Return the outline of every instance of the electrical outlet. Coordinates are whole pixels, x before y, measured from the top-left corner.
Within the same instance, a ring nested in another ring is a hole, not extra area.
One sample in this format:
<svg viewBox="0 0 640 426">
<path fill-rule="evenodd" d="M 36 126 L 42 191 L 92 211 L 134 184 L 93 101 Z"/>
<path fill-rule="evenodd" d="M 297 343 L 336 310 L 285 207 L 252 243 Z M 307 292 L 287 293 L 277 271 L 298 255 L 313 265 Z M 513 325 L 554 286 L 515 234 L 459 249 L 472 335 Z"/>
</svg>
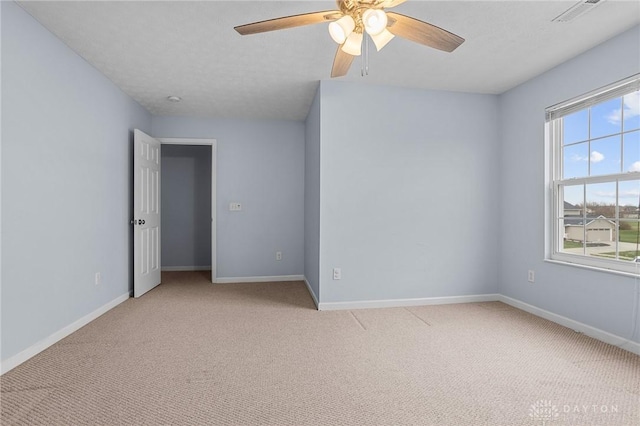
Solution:
<svg viewBox="0 0 640 426">
<path fill-rule="evenodd" d="M 528 280 L 530 283 L 534 283 L 535 281 L 535 272 L 533 270 L 529 270 L 528 273 Z"/>
<path fill-rule="evenodd" d="M 339 268 L 334 268 L 333 271 L 333 280 L 341 280 L 341 269 Z"/>
<path fill-rule="evenodd" d="M 282 259 L 282 252 L 278 251 L 277 253 L 276 251 L 276 259 L 277 261 L 281 261 Z"/>
<path fill-rule="evenodd" d="M 101 273 L 96 271 L 94 280 L 95 286 L 100 286 L 101 284 Z"/>
<path fill-rule="evenodd" d="M 229 211 L 240 211 L 242 210 L 242 206 L 241 203 L 235 202 L 231 202 L 229 205 Z"/>
</svg>

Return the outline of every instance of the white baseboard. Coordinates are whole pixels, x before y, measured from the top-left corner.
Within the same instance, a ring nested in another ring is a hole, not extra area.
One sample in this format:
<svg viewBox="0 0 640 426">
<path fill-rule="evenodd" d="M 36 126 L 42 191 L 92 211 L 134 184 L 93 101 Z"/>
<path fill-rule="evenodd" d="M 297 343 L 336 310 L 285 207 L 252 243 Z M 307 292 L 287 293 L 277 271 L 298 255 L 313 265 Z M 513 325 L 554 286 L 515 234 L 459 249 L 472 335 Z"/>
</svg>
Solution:
<svg viewBox="0 0 640 426">
<path fill-rule="evenodd" d="M 219 277 L 215 279 L 215 284 L 238 283 L 244 283 L 267 282 L 272 282 L 295 281 L 304 281 L 304 275 L 284 275 L 282 276 L 264 276 L 242 277 Z"/>
<path fill-rule="evenodd" d="M 19 353 L 1 362 L 0 370 L 2 374 L 6 373 L 59 341 L 76 331 L 113 308 L 131 297 L 127 292 L 97 309 L 63 328 Z"/>
<path fill-rule="evenodd" d="M 319 307 L 319 303 L 317 298 L 310 285 L 310 284 L 305 276 L 304 278 L 304 282 L 311 296 L 316 307 L 317 308 Z"/>
<path fill-rule="evenodd" d="M 640 356 L 640 343 L 635 342 L 594 327 L 588 325 L 534 306 L 513 298 L 500 294 L 498 300 L 512 306 L 537 316 L 548 320 L 579 332 L 583 333 L 588 336 L 604 342 L 621 348 L 636 354 Z"/>
<path fill-rule="evenodd" d="M 211 270 L 211 266 L 162 266 L 160 271 L 170 271 L 168 272 L 177 271 L 209 271 Z"/>
<path fill-rule="evenodd" d="M 332 302 L 321 302 L 318 306 L 318 310 L 335 310 L 354 309 L 377 308 L 416 306 L 464 303 L 495 301 L 499 300 L 499 294 L 483 294 L 481 295 L 472 295 L 460 296 L 440 297 L 401 299 L 374 300 L 366 301 Z"/>
</svg>

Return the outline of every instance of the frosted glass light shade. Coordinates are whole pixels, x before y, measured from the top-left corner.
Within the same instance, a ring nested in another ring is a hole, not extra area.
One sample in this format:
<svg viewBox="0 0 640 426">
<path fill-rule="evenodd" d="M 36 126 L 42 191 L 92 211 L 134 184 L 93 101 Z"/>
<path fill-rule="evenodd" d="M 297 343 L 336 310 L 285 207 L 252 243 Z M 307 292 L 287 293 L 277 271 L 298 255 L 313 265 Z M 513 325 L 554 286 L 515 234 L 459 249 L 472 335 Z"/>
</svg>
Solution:
<svg viewBox="0 0 640 426">
<path fill-rule="evenodd" d="M 371 37 L 376 47 L 377 51 L 379 51 L 390 41 L 395 37 L 392 33 L 385 28 L 381 33 L 376 35 L 372 35 Z"/>
<path fill-rule="evenodd" d="M 352 17 L 348 15 L 346 15 L 341 18 L 337 20 L 330 23 L 328 28 L 331 36 L 334 41 L 339 44 L 343 44 L 346 40 L 348 36 L 352 33 L 355 27 L 355 23 Z"/>
<path fill-rule="evenodd" d="M 386 28 L 388 21 L 386 13 L 382 10 L 378 9 L 368 9 L 363 13 L 362 18 L 365 29 L 369 35 L 374 36 L 379 34 L 383 32 Z"/>
<path fill-rule="evenodd" d="M 344 43 L 341 50 L 350 55 L 355 56 L 359 56 L 361 53 L 361 47 L 363 38 L 363 34 L 356 32 L 352 32 L 348 37 Z"/>
</svg>

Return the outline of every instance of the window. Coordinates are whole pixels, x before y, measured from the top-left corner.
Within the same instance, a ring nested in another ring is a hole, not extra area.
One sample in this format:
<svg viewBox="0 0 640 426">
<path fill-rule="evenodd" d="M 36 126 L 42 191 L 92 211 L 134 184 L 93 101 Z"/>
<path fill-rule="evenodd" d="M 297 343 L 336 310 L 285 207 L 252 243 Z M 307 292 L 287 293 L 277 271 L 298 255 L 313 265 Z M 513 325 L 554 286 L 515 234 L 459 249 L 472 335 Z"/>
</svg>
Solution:
<svg viewBox="0 0 640 426">
<path fill-rule="evenodd" d="M 547 109 L 547 140 L 550 163 L 550 241 L 551 246 L 549 251 L 551 259 L 625 272 L 636 273 L 640 254 L 640 74 L 602 89 Z"/>
</svg>

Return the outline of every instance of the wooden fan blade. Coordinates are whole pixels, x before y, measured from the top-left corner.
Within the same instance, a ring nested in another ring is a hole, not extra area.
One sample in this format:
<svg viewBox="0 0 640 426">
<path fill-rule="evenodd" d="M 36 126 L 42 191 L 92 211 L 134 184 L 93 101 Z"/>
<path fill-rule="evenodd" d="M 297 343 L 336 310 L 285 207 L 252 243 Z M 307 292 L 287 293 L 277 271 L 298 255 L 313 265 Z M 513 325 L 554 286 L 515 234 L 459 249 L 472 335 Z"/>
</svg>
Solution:
<svg viewBox="0 0 640 426">
<path fill-rule="evenodd" d="M 386 12 L 390 22 L 387 29 L 393 34 L 424 45 L 444 51 L 451 52 L 464 42 L 464 39 L 452 33 L 433 25 L 408 16 L 392 12 Z"/>
<path fill-rule="evenodd" d="M 339 11 L 335 10 L 330 10 L 283 17 L 252 23 L 238 26 L 235 27 L 235 30 L 242 35 L 246 35 L 284 29 L 320 23 L 329 21 L 340 18 L 343 14 Z"/>
<path fill-rule="evenodd" d="M 331 74 L 331 78 L 340 77 L 346 75 L 355 57 L 346 53 L 342 49 L 342 45 L 339 45 L 334 60 L 333 66 Z"/>
<path fill-rule="evenodd" d="M 384 8 L 391 8 L 399 5 L 403 3 L 408 0 L 381 0 L 378 4 Z"/>
</svg>

